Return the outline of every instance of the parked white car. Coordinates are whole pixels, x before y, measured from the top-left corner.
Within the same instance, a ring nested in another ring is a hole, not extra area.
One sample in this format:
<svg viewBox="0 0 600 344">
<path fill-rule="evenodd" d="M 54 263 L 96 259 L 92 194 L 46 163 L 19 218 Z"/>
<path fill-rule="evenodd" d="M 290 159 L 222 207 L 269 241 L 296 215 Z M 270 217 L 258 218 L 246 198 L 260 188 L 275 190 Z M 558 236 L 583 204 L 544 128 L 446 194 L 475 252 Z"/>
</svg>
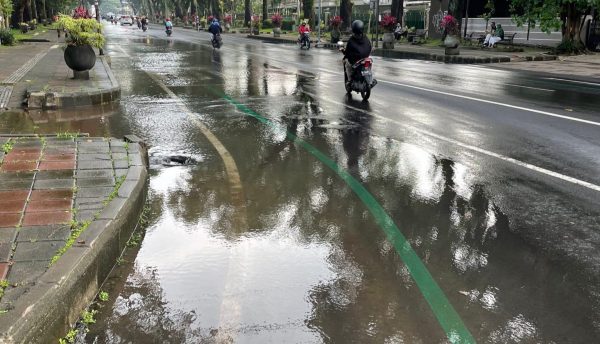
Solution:
<svg viewBox="0 0 600 344">
<path fill-rule="evenodd" d="M 127 15 L 121 15 L 119 19 L 120 24 L 123 25 L 127 24 L 128 25 L 133 25 L 133 19 L 131 16 Z"/>
</svg>

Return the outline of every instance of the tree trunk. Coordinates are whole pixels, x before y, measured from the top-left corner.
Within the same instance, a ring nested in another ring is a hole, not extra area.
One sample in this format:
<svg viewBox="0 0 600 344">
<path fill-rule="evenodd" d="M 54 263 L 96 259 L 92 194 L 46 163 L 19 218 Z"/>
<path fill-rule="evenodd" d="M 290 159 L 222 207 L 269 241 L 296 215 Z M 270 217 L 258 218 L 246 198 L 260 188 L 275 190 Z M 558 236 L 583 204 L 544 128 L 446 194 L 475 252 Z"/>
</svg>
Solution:
<svg viewBox="0 0 600 344">
<path fill-rule="evenodd" d="M 264 24 L 268 18 L 268 11 L 267 0 L 262 0 L 262 13 L 263 19 L 262 17 L 263 26 Z"/>
<path fill-rule="evenodd" d="M 47 19 L 46 6 L 46 0 L 42 0 L 42 18 L 43 20 Z"/>
<path fill-rule="evenodd" d="M 36 22 L 39 21 L 39 17 L 38 16 L 36 0 L 32 0 L 32 6 L 33 12 L 31 20 L 32 19 L 36 18 Z"/>
<path fill-rule="evenodd" d="M 304 19 L 308 19 L 309 23 L 311 26 L 314 22 L 314 0 L 303 0 L 303 5 Z"/>
<path fill-rule="evenodd" d="M 244 0 L 245 12 L 244 18 L 245 22 L 244 25 L 248 27 L 250 27 L 251 23 L 251 13 L 250 0 Z"/>
<path fill-rule="evenodd" d="M 391 9 L 391 15 L 395 17 L 397 21 L 397 22 L 402 24 L 403 13 L 404 9 L 404 3 L 403 5 L 404 0 L 392 0 Z"/>
<path fill-rule="evenodd" d="M 342 24 L 344 28 L 349 29 L 351 25 L 352 15 L 352 8 L 353 4 L 351 0 L 341 0 L 340 5 L 340 15 L 343 21 L 343 24 Z"/>
</svg>

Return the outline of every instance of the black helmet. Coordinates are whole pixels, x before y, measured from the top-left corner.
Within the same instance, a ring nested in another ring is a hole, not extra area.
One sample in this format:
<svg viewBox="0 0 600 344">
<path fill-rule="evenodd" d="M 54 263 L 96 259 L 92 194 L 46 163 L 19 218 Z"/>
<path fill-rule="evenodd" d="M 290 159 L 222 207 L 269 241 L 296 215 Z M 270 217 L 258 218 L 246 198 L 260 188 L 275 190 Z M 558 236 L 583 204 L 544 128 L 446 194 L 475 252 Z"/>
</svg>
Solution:
<svg viewBox="0 0 600 344">
<path fill-rule="evenodd" d="M 356 20 L 352 22 L 351 27 L 353 33 L 357 35 L 362 35 L 364 30 L 364 23 L 360 20 Z"/>
</svg>

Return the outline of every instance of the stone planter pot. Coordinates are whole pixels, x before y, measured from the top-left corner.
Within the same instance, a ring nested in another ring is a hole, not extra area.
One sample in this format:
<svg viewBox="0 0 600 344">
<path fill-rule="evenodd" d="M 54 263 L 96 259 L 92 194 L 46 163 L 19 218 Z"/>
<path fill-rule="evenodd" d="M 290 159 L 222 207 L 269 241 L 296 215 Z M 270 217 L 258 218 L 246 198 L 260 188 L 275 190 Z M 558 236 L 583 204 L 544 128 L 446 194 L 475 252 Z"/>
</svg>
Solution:
<svg viewBox="0 0 600 344">
<path fill-rule="evenodd" d="M 281 28 L 277 27 L 273 28 L 273 33 L 274 37 L 280 37 L 281 33 Z"/>
<path fill-rule="evenodd" d="M 64 58 L 66 63 L 68 67 L 76 72 L 82 72 L 87 71 L 93 68 L 95 64 L 96 60 L 96 56 L 93 48 L 89 45 L 84 45 L 78 46 L 68 45 L 64 52 Z"/>
<path fill-rule="evenodd" d="M 336 28 L 334 28 L 331 32 L 331 43 L 336 43 L 340 40 L 341 34 L 340 30 Z"/>
<path fill-rule="evenodd" d="M 225 23 L 225 32 L 227 32 L 227 33 L 231 31 L 231 25 L 227 23 L 226 25 Z"/>
<path fill-rule="evenodd" d="M 383 49 L 393 49 L 394 47 L 394 40 L 395 42 L 394 36 L 392 32 L 387 32 L 383 34 Z"/>
<path fill-rule="evenodd" d="M 259 31 L 258 27 L 253 27 L 251 31 L 253 35 L 259 35 Z"/>
<path fill-rule="evenodd" d="M 460 52 L 459 49 L 460 42 L 457 36 L 453 35 L 447 35 L 443 42 L 445 49 L 445 55 L 459 55 Z"/>
</svg>

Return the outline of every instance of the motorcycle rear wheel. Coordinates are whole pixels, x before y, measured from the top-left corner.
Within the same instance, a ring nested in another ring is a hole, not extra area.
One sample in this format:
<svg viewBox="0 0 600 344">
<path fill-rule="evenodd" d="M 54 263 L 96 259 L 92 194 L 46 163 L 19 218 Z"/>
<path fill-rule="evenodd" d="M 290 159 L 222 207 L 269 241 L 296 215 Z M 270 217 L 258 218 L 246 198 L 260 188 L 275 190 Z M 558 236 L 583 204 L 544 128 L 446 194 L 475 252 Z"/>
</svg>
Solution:
<svg viewBox="0 0 600 344">
<path fill-rule="evenodd" d="M 352 90 L 351 88 L 351 84 L 348 82 L 348 78 L 345 69 L 345 67 L 343 67 L 344 69 L 344 83 L 345 89 L 347 93 L 347 94 L 351 94 Z"/>
</svg>

